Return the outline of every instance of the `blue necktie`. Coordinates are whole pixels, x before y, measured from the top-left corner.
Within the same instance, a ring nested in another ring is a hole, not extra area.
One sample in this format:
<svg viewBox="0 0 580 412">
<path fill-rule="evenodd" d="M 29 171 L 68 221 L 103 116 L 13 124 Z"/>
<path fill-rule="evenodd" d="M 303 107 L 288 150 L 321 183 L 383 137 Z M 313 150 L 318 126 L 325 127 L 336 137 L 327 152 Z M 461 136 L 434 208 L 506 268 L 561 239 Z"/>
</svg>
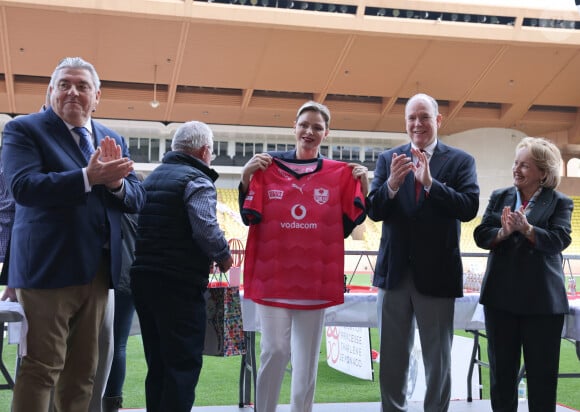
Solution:
<svg viewBox="0 0 580 412">
<path fill-rule="evenodd" d="M 80 136 L 79 146 L 85 158 L 88 162 L 95 150 L 92 141 L 91 137 L 88 131 L 85 127 L 74 127 L 72 130 Z"/>
</svg>

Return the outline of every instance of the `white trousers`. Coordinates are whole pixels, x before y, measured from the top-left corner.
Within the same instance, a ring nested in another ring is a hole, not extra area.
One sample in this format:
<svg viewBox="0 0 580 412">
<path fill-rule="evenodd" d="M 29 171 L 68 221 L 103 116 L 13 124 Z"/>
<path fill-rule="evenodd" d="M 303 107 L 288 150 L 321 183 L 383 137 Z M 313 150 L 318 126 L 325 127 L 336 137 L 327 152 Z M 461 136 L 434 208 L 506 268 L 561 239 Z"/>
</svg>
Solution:
<svg viewBox="0 0 580 412">
<path fill-rule="evenodd" d="M 298 310 L 268 306 L 257 304 L 257 310 L 261 327 L 261 343 L 260 366 L 257 377 L 255 412 L 275 412 L 278 401 L 286 367 L 291 361 L 291 412 L 312 412 L 313 405 L 325 309 L 307 310 Z"/>
</svg>

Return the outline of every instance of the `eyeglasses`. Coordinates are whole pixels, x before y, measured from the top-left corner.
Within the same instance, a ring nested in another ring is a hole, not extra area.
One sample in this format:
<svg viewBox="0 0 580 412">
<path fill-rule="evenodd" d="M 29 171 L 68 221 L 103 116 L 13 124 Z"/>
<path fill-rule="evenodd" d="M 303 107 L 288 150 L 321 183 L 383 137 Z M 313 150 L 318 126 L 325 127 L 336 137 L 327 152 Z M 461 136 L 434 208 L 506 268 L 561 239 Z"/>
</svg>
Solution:
<svg viewBox="0 0 580 412">
<path fill-rule="evenodd" d="M 70 91 L 73 87 L 79 92 L 77 93 L 87 93 L 91 91 L 92 90 L 92 86 L 88 83 L 81 82 L 77 84 L 73 84 L 69 82 L 62 80 L 57 84 L 56 88 L 60 91 L 62 92 L 66 92 Z"/>
</svg>

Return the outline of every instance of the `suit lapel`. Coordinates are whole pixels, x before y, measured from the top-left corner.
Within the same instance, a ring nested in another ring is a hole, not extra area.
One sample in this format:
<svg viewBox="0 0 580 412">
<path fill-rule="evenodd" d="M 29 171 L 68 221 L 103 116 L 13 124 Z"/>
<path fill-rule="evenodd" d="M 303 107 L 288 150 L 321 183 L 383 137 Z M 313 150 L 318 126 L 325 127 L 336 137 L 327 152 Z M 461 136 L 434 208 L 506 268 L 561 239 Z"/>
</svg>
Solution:
<svg viewBox="0 0 580 412">
<path fill-rule="evenodd" d="M 81 166 L 85 166 L 86 162 L 83 154 L 69 131 L 67 126 L 54 112 L 50 107 L 46 111 L 46 129 L 49 133 L 47 135 L 47 139 L 53 140 L 47 144 L 53 144 L 61 147 L 63 153 L 65 153 L 72 159 Z"/>
<path fill-rule="evenodd" d="M 550 204 L 554 201 L 553 190 L 547 189 L 544 188 L 538 197 L 533 207 L 527 216 L 527 219 L 530 224 L 534 224 L 535 222 L 543 221 L 543 215 L 549 212 L 550 208 Z"/>
<path fill-rule="evenodd" d="M 504 202 L 499 211 L 501 214 L 501 212 L 505 206 L 509 206 L 512 211 L 514 209 L 516 201 L 516 190 L 518 190 L 514 187 L 512 187 L 507 193 L 504 199 Z"/>
<path fill-rule="evenodd" d="M 430 160 L 429 163 L 430 172 L 432 177 L 438 179 L 436 180 L 441 180 L 439 175 L 440 175 L 441 170 L 446 163 L 449 159 L 449 156 L 447 154 L 448 150 L 447 146 L 439 142 L 438 142 L 436 147 Z"/>
<path fill-rule="evenodd" d="M 101 140 L 105 137 L 103 132 L 102 134 L 98 124 L 95 124 L 91 119 L 92 130 L 95 142 L 95 147 L 99 147 Z"/>
</svg>

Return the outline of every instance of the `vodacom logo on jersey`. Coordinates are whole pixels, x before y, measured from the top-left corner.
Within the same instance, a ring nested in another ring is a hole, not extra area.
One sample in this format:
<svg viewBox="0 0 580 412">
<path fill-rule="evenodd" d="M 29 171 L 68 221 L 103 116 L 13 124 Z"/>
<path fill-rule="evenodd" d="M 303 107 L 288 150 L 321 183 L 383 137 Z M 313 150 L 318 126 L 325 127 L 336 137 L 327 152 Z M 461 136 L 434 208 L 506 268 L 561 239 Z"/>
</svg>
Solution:
<svg viewBox="0 0 580 412">
<path fill-rule="evenodd" d="M 299 222 L 307 216 L 307 210 L 305 206 L 301 204 L 294 204 L 290 210 L 292 218 L 294 219 L 294 221 L 288 222 L 280 222 L 280 226 L 284 229 L 301 230 L 310 230 L 317 229 L 317 223 Z"/>
<path fill-rule="evenodd" d="M 292 217 L 296 220 L 302 220 L 306 215 L 306 209 L 303 205 L 299 204 L 295 204 L 291 209 L 291 213 Z"/>
</svg>

